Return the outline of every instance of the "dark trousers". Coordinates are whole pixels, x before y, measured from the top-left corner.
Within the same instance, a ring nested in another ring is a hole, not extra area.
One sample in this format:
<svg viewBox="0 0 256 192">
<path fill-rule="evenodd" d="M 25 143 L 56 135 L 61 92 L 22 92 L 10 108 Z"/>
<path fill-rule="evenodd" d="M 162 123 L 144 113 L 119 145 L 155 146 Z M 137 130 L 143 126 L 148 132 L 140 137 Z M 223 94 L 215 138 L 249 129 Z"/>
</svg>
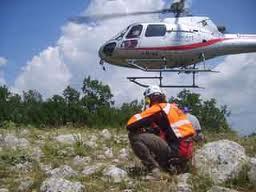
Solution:
<svg viewBox="0 0 256 192">
<path fill-rule="evenodd" d="M 170 158 L 171 158 L 173 154 L 171 149 L 165 141 L 158 136 L 149 133 L 135 134 L 129 133 L 129 138 L 131 146 L 135 154 L 149 170 L 152 170 L 153 168 L 160 167 L 164 169 L 168 167 L 168 162 Z"/>
</svg>

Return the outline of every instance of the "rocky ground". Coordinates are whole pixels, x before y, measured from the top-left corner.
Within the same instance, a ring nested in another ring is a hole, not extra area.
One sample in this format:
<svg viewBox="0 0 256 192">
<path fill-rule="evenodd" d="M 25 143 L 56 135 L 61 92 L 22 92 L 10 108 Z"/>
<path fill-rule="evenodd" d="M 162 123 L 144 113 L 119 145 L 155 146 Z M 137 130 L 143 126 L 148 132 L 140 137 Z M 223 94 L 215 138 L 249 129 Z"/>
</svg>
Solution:
<svg viewBox="0 0 256 192">
<path fill-rule="evenodd" d="M 213 136 L 208 143 L 197 147 L 190 172 L 178 175 L 172 175 L 164 174 L 164 177 L 159 181 L 149 181 L 145 179 L 146 174 L 139 161 L 132 152 L 129 146 L 126 130 L 119 129 L 106 129 L 102 130 L 83 128 L 76 129 L 71 127 L 66 127 L 61 129 L 40 129 L 30 128 L 0 129 L 0 192 L 13 191 L 67 192 L 100 191 L 121 191 L 126 192 L 145 191 L 202 192 L 215 192 L 256 191 L 256 138 L 251 138 L 241 142 L 243 145 L 238 144 L 240 140 L 236 137 L 231 142 L 227 135 L 223 135 L 215 138 Z"/>
</svg>

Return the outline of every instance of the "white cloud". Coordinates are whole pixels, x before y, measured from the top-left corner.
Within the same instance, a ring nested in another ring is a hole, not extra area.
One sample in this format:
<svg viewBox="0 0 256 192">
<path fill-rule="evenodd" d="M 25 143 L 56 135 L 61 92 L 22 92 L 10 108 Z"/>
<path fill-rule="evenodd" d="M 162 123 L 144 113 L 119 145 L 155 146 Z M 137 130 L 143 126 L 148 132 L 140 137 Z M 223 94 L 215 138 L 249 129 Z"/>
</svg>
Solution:
<svg viewBox="0 0 256 192">
<path fill-rule="evenodd" d="M 23 72 L 22 72 L 15 81 L 14 91 L 15 89 L 18 93 L 24 90 L 32 89 L 36 89 L 46 97 L 56 94 L 60 93 L 65 88 L 69 81 L 71 77 L 71 75 L 68 70 L 66 65 L 64 64 L 58 47 L 49 47 L 49 48 L 40 53 L 38 56 L 34 56 L 32 60 L 28 62 L 26 66 L 23 68 Z"/>
<path fill-rule="evenodd" d="M 0 70 L 0 85 L 2 85 L 6 84 L 6 82 L 4 76 L 4 71 L 2 70 Z M 5 64 L 6 66 L 6 64 L 8 61 L 6 58 L 2 57 L 0 57 L 0 68 L 2 68 Z"/>
<path fill-rule="evenodd" d="M 256 53 L 250 54 L 243 54 L 239 55 L 227 56 L 223 62 L 219 64 L 215 69 L 221 73 L 215 74 L 205 75 L 199 79 L 201 82 L 207 89 L 201 93 L 203 93 L 205 97 L 213 97 L 217 99 L 220 104 L 225 104 L 229 106 L 231 110 L 232 114 L 230 119 L 232 127 L 240 132 L 247 133 L 256 132 L 256 127 L 253 121 L 256 115 L 255 99 L 256 97 L 256 67 L 255 63 L 256 59 Z"/>
<path fill-rule="evenodd" d="M 7 63 L 7 59 L 3 57 L 0 57 L 0 67 L 6 64 Z"/>
</svg>

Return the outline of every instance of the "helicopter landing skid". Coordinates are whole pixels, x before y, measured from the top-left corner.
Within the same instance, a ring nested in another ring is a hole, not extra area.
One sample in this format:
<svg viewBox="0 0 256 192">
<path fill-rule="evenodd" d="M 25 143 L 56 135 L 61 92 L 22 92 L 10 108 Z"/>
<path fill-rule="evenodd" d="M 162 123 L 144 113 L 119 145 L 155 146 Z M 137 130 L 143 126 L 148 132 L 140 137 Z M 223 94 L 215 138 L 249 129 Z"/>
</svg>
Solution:
<svg viewBox="0 0 256 192">
<path fill-rule="evenodd" d="M 218 73 L 218 71 L 216 71 L 209 69 L 200 69 L 196 68 L 196 64 L 194 64 L 192 68 L 186 68 L 170 69 L 163 67 L 165 68 L 159 69 L 148 69 L 140 66 L 136 64 L 135 63 L 134 61 L 130 61 L 129 64 L 130 65 L 135 68 L 139 69 L 145 72 L 159 72 L 159 76 L 155 76 L 139 77 L 127 77 L 128 80 L 142 87 L 148 87 L 149 85 L 139 82 L 138 80 L 153 79 L 158 79 L 159 81 L 159 87 L 166 88 L 204 88 L 197 85 L 196 84 L 196 76 L 195 78 L 196 73 L 207 72 L 211 72 Z M 163 75 L 162 77 L 163 72 L 175 72 L 179 74 L 181 73 L 190 74 L 192 73 L 192 79 L 193 77 L 192 84 L 190 85 L 163 85 L 162 81 L 163 79 Z"/>
</svg>

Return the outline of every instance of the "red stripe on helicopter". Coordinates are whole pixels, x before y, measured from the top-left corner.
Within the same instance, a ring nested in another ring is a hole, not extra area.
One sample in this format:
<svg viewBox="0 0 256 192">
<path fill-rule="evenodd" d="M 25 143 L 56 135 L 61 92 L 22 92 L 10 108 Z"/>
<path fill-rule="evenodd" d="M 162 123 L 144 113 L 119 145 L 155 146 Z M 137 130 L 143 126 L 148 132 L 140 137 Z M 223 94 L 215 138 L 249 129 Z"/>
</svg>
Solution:
<svg viewBox="0 0 256 192">
<path fill-rule="evenodd" d="M 219 38 L 221 39 L 217 39 L 209 40 L 205 42 L 196 43 L 187 45 L 176 46 L 160 47 L 149 47 L 137 48 L 134 49 L 138 50 L 157 50 L 166 51 L 173 50 L 177 51 L 182 50 L 188 50 L 193 49 L 200 48 L 208 46 L 221 42 L 225 40 L 229 40 L 232 38 Z"/>
</svg>

